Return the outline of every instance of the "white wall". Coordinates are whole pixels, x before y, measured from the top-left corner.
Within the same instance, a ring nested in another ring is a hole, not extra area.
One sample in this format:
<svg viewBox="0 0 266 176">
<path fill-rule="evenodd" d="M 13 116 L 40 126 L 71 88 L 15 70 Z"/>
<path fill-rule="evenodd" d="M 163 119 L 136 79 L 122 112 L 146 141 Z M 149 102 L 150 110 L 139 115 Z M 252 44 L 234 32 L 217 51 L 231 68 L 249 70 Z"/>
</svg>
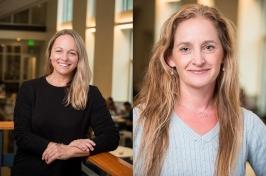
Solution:
<svg viewBox="0 0 266 176">
<path fill-rule="evenodd" d="M 132 84 L 130 88 L 129 86 L 130 77 L 130 65 L 130 53 L 132 49 L 130 43 L 130 32 L 132 32 L 132 28 L 130 29 L 121 29 L 122 24 L 117 26 L 115 26 L 114 33 L 114 48 L 113 61 L 112 92 L 112 96 L 115 101 L 131 101 L 131 97 L 133 96 L 131 95 Z"/>
<path fill-rule="evenodd" d="M 260 6 L 258 1 L 250 0 L 243 1 L 239 1 L 238 24 L 238 55 L 239 61 L 240 81 L 241 85 L 245 90 L 248 96 L 255 96 L 259 95 L 260 91 L 261 69 L 260 65 L 262 61 L 261 53 L 262 25 L 261 21 L 262 21 Z"/>
<path fill-rule="evenodd" d="M 85 43 L 88 56 L 89 64 L 89 66 L 93 75 L 94 72 L 93 73 L 94 69 L 94 56 L 95 40 L 95 28 L 91 28 L 86 30 L 86 38 Z M 93 76 L 92 77 L 91 84 L 93 84 Z"/>
<path fill-rule="evenodd" d="M 259 111 L 260 113 L 265 115 L 266 113 L 266 68 L 265 70 L 266 66 L 266 1 L 264 0 L 262 4 L 263 14 L 262 22 L 261 22 L 263 26 L 262 28 L 263 32 L 262 45 L 262 59 L 263 59 L 262 63 L 260 67 L 261 67 L 261 72 L 262 76 L 260 82 L 261 80 L 260 92 L 261 92 L 259 97 L 258 98 L 258 103 Z"/>
<path fill-rule="evenodd" d="M 155 9 L 155 36 L 154 40 L 156 43 L 159 39 L 162 27 L 164 22 L 175 12 L 179 9 L 179 3 L 177 2 L 169 2 L 160 0 L 156 0 Z"/>
</svg>

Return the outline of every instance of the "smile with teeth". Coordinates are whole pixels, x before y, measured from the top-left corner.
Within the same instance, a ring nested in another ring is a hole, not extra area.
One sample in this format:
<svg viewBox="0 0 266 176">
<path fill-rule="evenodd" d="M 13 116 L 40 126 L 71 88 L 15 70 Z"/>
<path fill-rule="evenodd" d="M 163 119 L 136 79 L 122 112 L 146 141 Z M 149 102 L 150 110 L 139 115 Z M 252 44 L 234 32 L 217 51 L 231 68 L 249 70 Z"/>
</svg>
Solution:
<svg viewBox="0 0 266 176">
<path fill-rule="evenodd" d="M 63 67 L 67 67 L 71 65 L 70 64 L 60 63 L 58 63 L 59 65 Z"/>
</svg>

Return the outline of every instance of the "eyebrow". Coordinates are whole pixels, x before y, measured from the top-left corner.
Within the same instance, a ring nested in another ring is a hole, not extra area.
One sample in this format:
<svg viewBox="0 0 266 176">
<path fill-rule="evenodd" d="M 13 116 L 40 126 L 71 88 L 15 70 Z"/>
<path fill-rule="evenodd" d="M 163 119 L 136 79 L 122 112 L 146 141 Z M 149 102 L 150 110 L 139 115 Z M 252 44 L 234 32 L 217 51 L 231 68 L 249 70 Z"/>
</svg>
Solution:
<svg viewBox="0 0 266 176">
<path fill-rule="evenodd" d="M 60 47 L 56 47 L 53 49 L 63 49 Z"/>
<path fill-rule="evenodd" d="M 208 41 L 205 41 L 201 44 L 204 45 L 202 44 L 212 43 L 217 44 L 217 42 L 213 40 L 206 40 Z"/>
<path fill-rule="evenodd" d="M 208 43 L 212 43 L 217 44 L 217 42 L 213 40 L 207 40 L 205 41 L 204 41 L 200 44 L 203 45 Z M 185 45 L 191 45 L 191 42 L 181 42 L 177 44 L 176 45 L 176 46 Z"/>
<path fill-rule="evenodd" d="M 77 50 L 73 49 L 68 50 L 71 51 L 77 52 Z"/>
<path fill-rule="evenodd" d="M 73 51 L 77 52 L 78 51 L 74 49 L 71 49 L 67 51 Z M 58 47 L 53 48 L 56 49 L 62 49 L 64 48 Z"/>
</svg>

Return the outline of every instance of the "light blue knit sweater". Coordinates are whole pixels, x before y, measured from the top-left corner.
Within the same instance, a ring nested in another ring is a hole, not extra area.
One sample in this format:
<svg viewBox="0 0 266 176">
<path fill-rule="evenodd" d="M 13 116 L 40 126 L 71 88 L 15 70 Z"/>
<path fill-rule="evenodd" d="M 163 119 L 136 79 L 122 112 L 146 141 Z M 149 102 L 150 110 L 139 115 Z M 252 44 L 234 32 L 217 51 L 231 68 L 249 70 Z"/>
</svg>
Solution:
<svg viewBox="0 0 266 176">
<path fill-rule="evenodd" d="M 213 176 L 214 174 L 215 161 L 218 148 L 219 123 L 210 131 L 202 136 L 199 135 L 190 128 L 173 112 L 171 116 L 171 119 L 169 131 L 169 145 L 163 165 L 161 176 Z M 262 121 L 253 113 L 243 108 L 244 120 L 244 134 L 242 146 L 236 168 L 235 172 L 232 176 L 245 176 L 245 166 L 247 160 L 254 170 L 257 176 L 266 176 L 266 127 Z M 139 148 L 140 144 L 142 130 L 140 125 L 137 125 L 137 120 L 139 116 L 138 108 L 133 110 L 134 120 L 134 125 L 133 129 L 134 133 L 134 160 L 141 149 Z M 134 162 L 134 176 L 142 176 L 139 170 L 145 161 Z"/>
</svg>

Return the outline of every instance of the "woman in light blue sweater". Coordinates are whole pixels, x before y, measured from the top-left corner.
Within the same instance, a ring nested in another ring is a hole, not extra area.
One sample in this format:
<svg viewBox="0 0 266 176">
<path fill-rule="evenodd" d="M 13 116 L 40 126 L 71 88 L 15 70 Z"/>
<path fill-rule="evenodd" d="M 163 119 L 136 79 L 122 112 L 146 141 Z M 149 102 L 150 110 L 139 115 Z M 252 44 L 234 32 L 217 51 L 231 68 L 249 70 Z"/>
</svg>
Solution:
<svg viewBox="0 0 266 176">
<path fill-rule="evenodd" d="M 142 88 L 135 102 L 134 117 L 134 175 L 139 176 L 213 176 L 245 176 L 245 165 L 247 161 L 251 164 L 257 176 L 266 176 L 266 128 L 262 121 L 252 112 L 240 107 L 239 93 L 238 66 L 235 56 L 233 28 L 230 22 L 214 8 L 201 5 L 190 5 L 184 7 L 174 14 L 166 21 L 159 41 L 154 48 Z"/>
</svg>

